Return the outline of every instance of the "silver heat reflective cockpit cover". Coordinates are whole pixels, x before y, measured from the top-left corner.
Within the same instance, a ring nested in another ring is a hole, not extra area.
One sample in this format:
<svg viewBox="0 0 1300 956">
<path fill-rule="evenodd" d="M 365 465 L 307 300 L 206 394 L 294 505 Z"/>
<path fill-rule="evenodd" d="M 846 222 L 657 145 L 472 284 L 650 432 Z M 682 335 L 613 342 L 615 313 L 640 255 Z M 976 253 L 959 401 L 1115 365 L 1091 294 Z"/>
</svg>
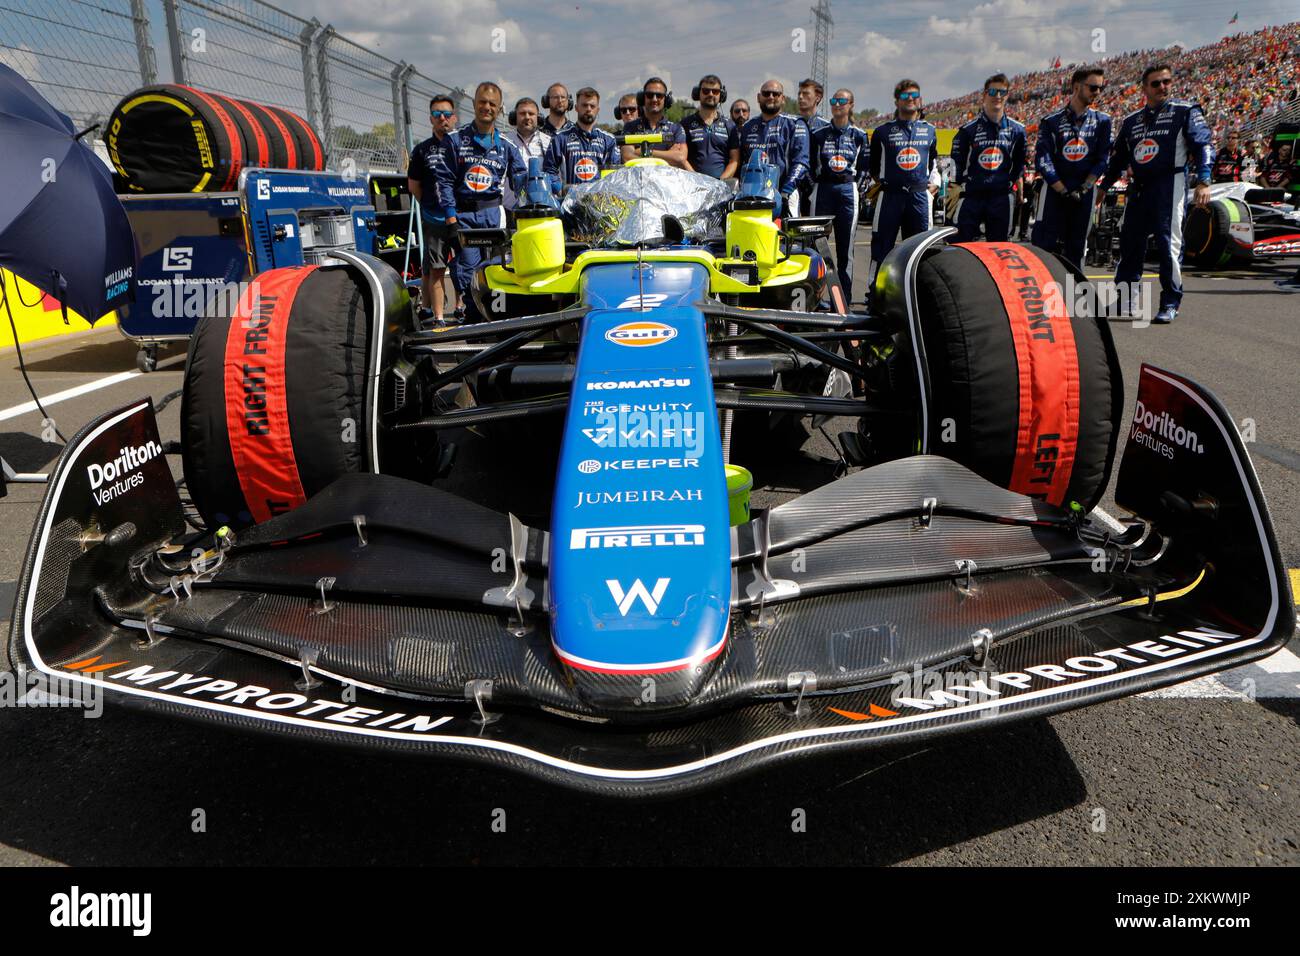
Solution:
<svg viewBox="0 0 1300 956">
<path fill-rule="evenodd" d="M 600 248 L 650 242 L 664 237 L 663 215 L 673 215 L 681 222 L 686 238 L 699 241 L 722 235 L 726 204 L 733 196 L 731 186 L 709 176 L 666 166 L 644 165 L 618 168 L 602 178 L 570 187 L 563 201 L 562 210 L 568 236 Z"/>
</svg>

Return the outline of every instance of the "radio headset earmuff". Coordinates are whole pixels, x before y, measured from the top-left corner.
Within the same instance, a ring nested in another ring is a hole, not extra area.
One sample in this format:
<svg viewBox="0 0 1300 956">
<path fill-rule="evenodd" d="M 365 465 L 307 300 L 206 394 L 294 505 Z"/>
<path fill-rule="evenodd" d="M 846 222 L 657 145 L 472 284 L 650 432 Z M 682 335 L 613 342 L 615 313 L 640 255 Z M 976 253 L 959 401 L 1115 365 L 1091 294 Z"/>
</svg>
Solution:
<svg viewBox="0 0 1300 956">
<path fill-rule="evenodd" d="M 574 99 L 571 93 L 567 92 L 569 88 L 565 84 L 566 94 L 566 107 L 564 111 L 566 113 L 574 109 Z M 550 110 L 549 99 L 549 88 L 540 99 L 541 108 L 544 112 Z"/>
<path fill-rule="evenodd" d="M 700 86 L 698 83 L 691 89 L 691 97 L 696 103 L 700 103 Z M 719 105 L 726 103 L 728 95 L 724 82 L 721 86 Z"/>
<path fill-rule="evenodd" d="M 667 90 L 666 84 L 664 84 L 666 92 L 664 99 L 664 104 L 663 108 L 665 112 L 673 106 L 674 100 L 671 90 Z M 644 89 L 636 91 L 636 101 L 639 108 L 643 110 L 645 105 L 645 93 Z"/>
</svg>

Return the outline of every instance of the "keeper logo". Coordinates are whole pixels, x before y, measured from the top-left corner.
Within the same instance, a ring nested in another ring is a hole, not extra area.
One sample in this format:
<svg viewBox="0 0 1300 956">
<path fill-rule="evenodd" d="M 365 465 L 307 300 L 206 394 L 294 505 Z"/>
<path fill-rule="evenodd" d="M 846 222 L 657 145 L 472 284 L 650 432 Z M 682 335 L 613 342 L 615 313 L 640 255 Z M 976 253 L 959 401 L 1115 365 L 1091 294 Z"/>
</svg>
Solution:
<svg viewBox="0 0 1300 956">
<path fill-rule="evenodd" d="M 1136 162 L 1142 164 L 1146 164 L 1153 160 L 1157 155 L 1159 151 L 1159 145 L 1155 140 L 1148 137 L 1144 139 L 1135 146 L 1133 150 L 1133 157 Z"/>
<path fill-rule="evenodd" d="M 1082 161 L 1086 156 L 1088 152 L 1088 147 L 1086 142 L 1078 136 L 1068 141 L 1062 148 L 1062 154 L 1065 159 L 1074 162 Z"/>
</svg>

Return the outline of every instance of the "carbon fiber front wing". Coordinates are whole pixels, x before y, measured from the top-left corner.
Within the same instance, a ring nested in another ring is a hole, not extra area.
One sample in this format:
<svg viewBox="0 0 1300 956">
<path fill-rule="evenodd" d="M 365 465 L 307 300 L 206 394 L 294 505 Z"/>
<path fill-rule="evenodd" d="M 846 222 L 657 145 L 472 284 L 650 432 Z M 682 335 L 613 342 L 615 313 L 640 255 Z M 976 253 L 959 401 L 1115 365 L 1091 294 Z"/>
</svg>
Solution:
<svg viewBox="0 0 1300 956">
<path fill-rule="evenodd" d="M 235 544 L 169 578 L 159 568 L 186 562 L 169 544 L 184 531 L 180 505 L 148 402 L 107 413 L 69 443 L 50 483 L 20 579 L 9 648 L 15 665 L 71 684 L 95 682 L 111 702 L 236 728 L 486 762 L 586 790 L 629 795 L 681 791 L 805 752 L 857 747 L 981 727 L 1120 697 L 1254 660 L 1279 648 L 1294 631 L 1294 610 L 1262 494 L 1231 417 L 1205 389 L 1169 373 L 1145 366 L 1120 470 L 1116 501 L 1146 521 L 1146 532 L 1104 527 L 994 487 L 944 458 L 893 461 L 815 490 L 736 530 L 732 622 L 725 654 L 693 676 L 689 692 L 647 679 L 577 680 L 552 654 L 545 615 L 547 536 L 511 519 L 428 488 L 370 474 L 343 481 L 300 509 L 237 537 Z"/>
</svg>

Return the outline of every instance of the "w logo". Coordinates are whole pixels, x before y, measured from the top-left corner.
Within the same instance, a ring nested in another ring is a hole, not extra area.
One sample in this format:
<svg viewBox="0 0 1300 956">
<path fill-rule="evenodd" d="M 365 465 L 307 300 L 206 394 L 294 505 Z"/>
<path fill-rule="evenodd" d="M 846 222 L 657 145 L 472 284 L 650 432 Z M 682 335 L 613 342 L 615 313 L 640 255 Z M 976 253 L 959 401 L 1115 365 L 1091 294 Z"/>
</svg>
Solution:
<svg viewBox="0 0 1300 956">
<path fill-rule="evenodd" d="M 667 577 L 656 580 L 653 591 L 649 591 L 640 579 L 636 579 L 631 587 L 625 591 L 619 580 L 609 579 L 606 583 L 622 617 L 626 616 L 636 600 L 640 600 L 651 615 L 656 614 L 670 581 Z"/>
</svg>

